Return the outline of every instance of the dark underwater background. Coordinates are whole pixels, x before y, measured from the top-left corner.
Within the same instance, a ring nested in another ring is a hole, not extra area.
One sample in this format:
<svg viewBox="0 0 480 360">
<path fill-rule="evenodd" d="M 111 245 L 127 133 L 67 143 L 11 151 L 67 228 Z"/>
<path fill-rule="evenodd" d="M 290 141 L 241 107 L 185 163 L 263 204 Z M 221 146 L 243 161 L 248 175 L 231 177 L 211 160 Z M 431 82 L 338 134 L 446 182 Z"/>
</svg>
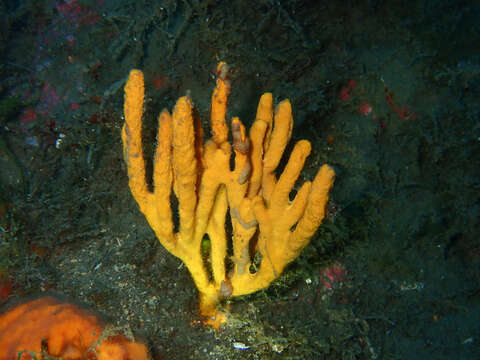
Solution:
<svg viewBox="0 0 480 360">
<path fill-rule="evenodd" d="M 480 359 L 480 36 L 480 3 L 476 1 L 430 0 L 403 1 L 157 0 L 49 0 L 5 1 L 0 2 L 0 298 L 3 304 L 44 293 L 59 293 L 103 313 L 113 324 L 131 329 L 147 343 L 154 359 Z M 146 82 L 144 137 L 146 153 L 154 151 L 156 115 L 164 108 L 172 109 L 176 99 L 189 91 L 209 137 L 208 120 L 216 63 L 222 60 L 229 64 L 232 87 L 227 117 L 239 116 L 248 127 L 252 123 L 261 93 L 273 92 L 276 102 L 288 97 L 292 103 L 295 121 L 292 140 L 308 139 L 313 148 L 300 180 L 312 179 L 319 166 L 328 162 L 336 171 L 336 180 L 327 207 L 328 217 L 301 254 L 267 290 L 222 304 L 230 313 L 228 322 L 219 332 L 200 325 L 196 289 L 185 266 L 160 246 L 129 191 L 119 132 L 123 123 L 123 87 L 130 68 L 143 69 Z"/>
</svg>

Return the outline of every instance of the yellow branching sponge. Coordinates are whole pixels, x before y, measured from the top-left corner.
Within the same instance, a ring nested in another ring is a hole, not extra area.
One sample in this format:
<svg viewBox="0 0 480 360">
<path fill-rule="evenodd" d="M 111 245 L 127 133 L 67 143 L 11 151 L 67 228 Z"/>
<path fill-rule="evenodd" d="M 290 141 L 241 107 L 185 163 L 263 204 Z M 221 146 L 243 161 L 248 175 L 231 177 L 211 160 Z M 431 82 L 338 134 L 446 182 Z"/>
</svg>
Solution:
<svg viewBox="0 0 480 360">
<path fill-rule="evenodd" d="M 222 61 L 217 68 L 218 76 L 211 103 L 211 122 L 212 138 L 203 144 L 202 131 L 194 117 L 192 100 L 186 95 L 177 101 L 172 116 L 165 110 L 159 115 L 156 151 L 153 160 L 153 193 L 147 186 L 142 143 L 142 120 L 144 97 L 144 79 L 141 71 L 132 69 L 125 87 L 125 123 L 121 132 L 131 192 L 162 245 L 186 264 L 200 293 L 200 311 L 215 324 L 221 321 L 215 309 L 222 298 L 249 294 L 266 287 L 281 274 L 286 265 L 295 259 L 307 244 L 323 220 L 329 191 L 333 184 L 335 174 L 331 167 L 323 164 L 312 182 L 304 182 L 291 202 L 290 194 L 311 150 L 310 142 L 303 140 L 297 141 L 282 173 L 275 174 L 294 127 L 290 100 L 283 100 L 274 111 L 272 93 L 266 93 L 260 98 L 256 118 L 248 135 L 241 121 L 234 117 L 231 122 L 233 146 L 228 142 L 228 127 L 226 121 L 227 102 L 230 91 L 227 65 Z M 170 200 L 172 188 L 178 201 L 179 229 L 174 232 Z M 260 263 L 253 271 L 252 261 L 256 254 L 262 255 Z M 227 215 L 231 221 L 233 234 L 227 234 L 226 225 Z M 210 239 L 208 251 L 202 251 L 204 239 Z M 233 245 L 230 253 L 234 256 L 227 259 L 227 244 Z M 233 156 L 234 167 L 230 165 Z M 231 235 L 231 242 L 226 239 Z"/>
</svg>

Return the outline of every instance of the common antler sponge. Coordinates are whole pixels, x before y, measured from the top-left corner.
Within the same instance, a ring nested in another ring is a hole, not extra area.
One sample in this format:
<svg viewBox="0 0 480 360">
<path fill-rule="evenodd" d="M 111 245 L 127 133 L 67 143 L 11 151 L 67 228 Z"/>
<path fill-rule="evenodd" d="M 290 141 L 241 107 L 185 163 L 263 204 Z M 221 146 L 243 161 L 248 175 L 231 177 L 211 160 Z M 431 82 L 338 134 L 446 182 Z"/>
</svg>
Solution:
<svg viewBox="0 0 480 360">
<path fill-rule="evenodd" d="M 47 355 L 66 360 L 146 360 L 150 357 L 144 344 L 134 342 L 117 333 L 109 335 L 101 318 L 93 313 L 68 302 L 63 302 L 51 296 L 47 296 L 15 306 L 6 312 L 0 315 L 0 360 L 46 360 Z"/>
<path fill-rule="evenodd" d="M 197 119 L 189 96 L 181 97 L 177 102 L 172 115 L 166 109 L 159 115 L 156 150 L 153 159 L 153 190 L 148 186 L 142 142 L 142 121 L 145 93 L 143 72 L 132 69 L 125 87 L 125 123 L 122 130 L 123 145 L 131 192 L 162 245 L 171 253 L 181 259 L 189 270 L 200 293 L 200 309 L 202 314 L 208 317 L 207 323 L 218 327 L 224 317 L 215 310 L 221 299 L 249 294 L 264 288 L 280 276 L 286 265 L 294 260 L 308 243 L 323 220 L 327 201 L 335 176 L 334 169 L 327 165 L 321 166 L 312 182 L 306 181 L 294 192 L 295 185 L 312 147 L 308 141 L 302 139 L 296 143 L 282 172 L 277 170 L 292 134 L 293 126 L 292 108 L 289 100 L 282 101 L 274 109 L 273 96 L 270 92 L 261 96 L 257 109 L 257 115 L 248 134 L 239 117 L 231 120 L 232 145 L 229 141 L 226 117 L 228 96 L 231 88 L 226 63 L 222 62 L 217 67 L 218 79 L 212 96 L 210 121 L 212 138 L 203 143 L 203 132 Z M 176 211 L 171 204 L 172 190 L 177 201 Z M 179 219 L 179 229 L 175 230 L 173 212 Z M 201 250 L 206 239 L 210 245 L 206 252 Z M 261 259 L 259 265 L 254 259 Z"/>
</svg>

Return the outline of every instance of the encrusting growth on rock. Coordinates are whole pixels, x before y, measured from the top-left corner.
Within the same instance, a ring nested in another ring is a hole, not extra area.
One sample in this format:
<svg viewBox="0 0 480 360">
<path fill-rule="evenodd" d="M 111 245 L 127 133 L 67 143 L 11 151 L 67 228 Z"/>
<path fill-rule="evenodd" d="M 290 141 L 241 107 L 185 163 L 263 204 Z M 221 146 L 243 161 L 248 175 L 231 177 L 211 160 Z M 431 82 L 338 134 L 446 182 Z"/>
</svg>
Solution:
<svg viewBox="0 0 480 360">
<path fill-rule="evenodd" d="M 188 268 L 199 291 L 201 313 L 209 318 L 209 324 L 216 325 L 223 320 L 215 310 L 221 299 L 249 294 L 266 287 L 281 274 L 286 265 L 295 259 L 307 244 L 323 220 L 329 191 L 333 184 L 335 173 L 327 164 L 321 167 L 312 182 L 304 182 L 291 202 L 290 194 L 311 150 L 310 142 L 302 139 L 296 143 L 282 173 L 275 173 L 292 133 L 293 125 L 292 107 L 288 99 L 280 102 L 274 111 L 272 93 L 261 95 L 255 120 L 248 135 L 240 119 L 234 117 L 231 122 L 233 146 L 228 142 L 228 128 L 226 120 L 227 101 L 230 91 L 227 64 L 221 61 L 217 68 L 218 76 L 211 103 L 211 122 L 212 138 L 202 145 L 202 131 L 194 121 L 192 101 L 189 96 L 180 97 L 171 116 L 166 109 L 159 115 L 156 153 L 153 160 L 153 191 L 149 190 L 146 180 L 145 163 L 142 147 L 142 120 L 144 96 L 144 79 L 141 71 L 132 69 L 125 87 L 125 123 L 121 133 L 131 192 L 162 245 L 170 252 L 182 260 Z M 178 201 L 179 230 L 174 232 L 170 199 L 172 188 Z M 252 271 L 252 261 L 256 252 L 262 256 L 258 270 Z M 233 258 L 227 260 L 227 236 L 231 236 Z M 207 236 L 210 241 L 208 255 L 202 250 L 202 243 Z M 231 218 L 232 234 L 227 234 L 226 227 L 227 215 Z M 234 165 L 232 170 L 230 165 L 232 156 Z"/>
<path fill-rule="evenodd" d="M 46 296 L 14 306 L 0 316 L 0 360 L 43 360 L 53 359 L 76 360 L 150 360 L 147 348 L 144 344 L 135 341 L 113 331 L 109 331 L 99 316 L 86 309 L 50 296 Z"/>
</svg>

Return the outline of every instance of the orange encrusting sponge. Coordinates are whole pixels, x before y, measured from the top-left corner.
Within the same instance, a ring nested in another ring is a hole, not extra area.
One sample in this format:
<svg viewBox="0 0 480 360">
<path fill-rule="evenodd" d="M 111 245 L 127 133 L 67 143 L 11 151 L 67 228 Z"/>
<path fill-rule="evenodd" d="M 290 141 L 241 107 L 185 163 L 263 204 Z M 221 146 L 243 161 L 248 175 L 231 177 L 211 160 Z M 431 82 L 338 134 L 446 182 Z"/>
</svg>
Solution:
<svg viewBox="0 0 480 360">
<path fill-rule="evenodd" d="M 147 349 L 144 344 L 131 341 L 124 336 L 116 334 L 111 336 L 104 334 L 105 327 L 101 318 L 93 313 L 68 302 L 62 302 L 50 296 L 47 296 L 15 306 L 5 313 L 0 315 L 0 360 L 42 360 L 42 349 L 45 354 L 67 360 L 145 360 L 149 358 Z"/>
</svg>

